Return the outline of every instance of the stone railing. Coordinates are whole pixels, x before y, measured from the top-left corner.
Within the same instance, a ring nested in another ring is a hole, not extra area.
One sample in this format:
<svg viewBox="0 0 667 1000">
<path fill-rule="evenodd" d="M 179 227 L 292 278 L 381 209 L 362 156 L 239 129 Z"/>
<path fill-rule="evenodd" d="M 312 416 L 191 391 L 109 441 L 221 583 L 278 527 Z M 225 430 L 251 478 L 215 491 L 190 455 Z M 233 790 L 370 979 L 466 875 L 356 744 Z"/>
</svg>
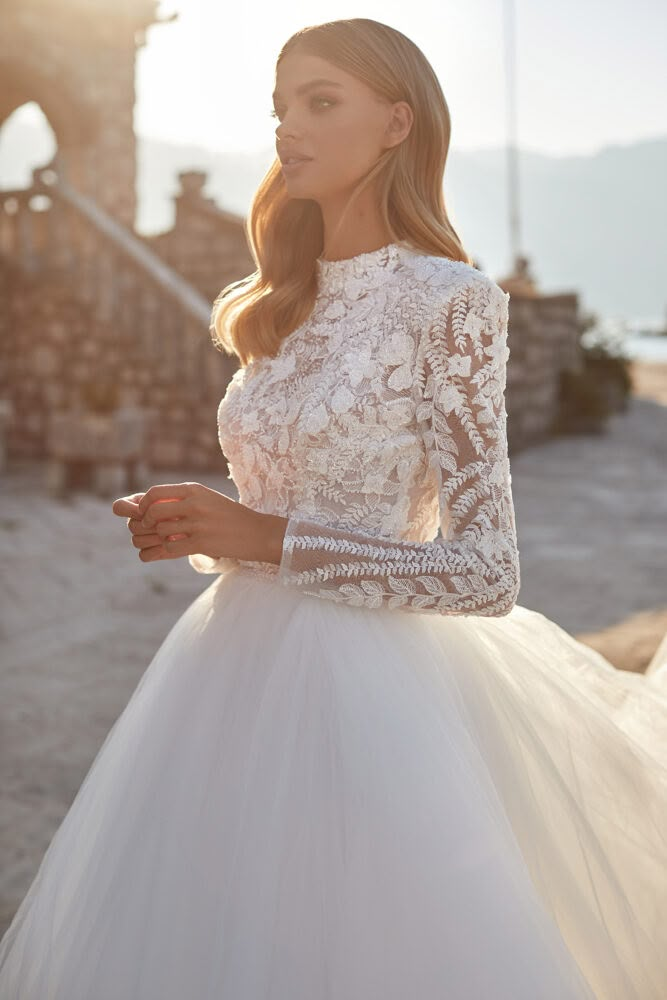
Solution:
<svg viewBox="0 0 667 1000">
<path fill-rule="evenodd" d="M 0 270 L 4 266 L 8 308 L 4 324 L 9 334 L 0 350 L 0 395 L 11 399 L 16 416 L 8 433 L 9 454 L 49 458 L 54 439 L 49 429 L 56 414 L 108 413 L 109 409 L 144 409 L 147 428 L 143 468 L 192 464 L 199 468 L 224 467 L 216 434 L 215 409 L 237 362 L 214 348 L 210 337 L 211 301 L 166 262 L 151 247 L 46 167 L 34 172 L 34 184 L 27 190 L 0 191 Z"/>
<path fill-rule="evenodd" d="M 61 274 L 73 281 L 78 300 L 89 306 L 95 318 L 112 326 L 118 342 L 131 341 L 140 352 L 150 355 L 159 344 L 161 365 L 166 365 L 173 373 L 202 383 L 210 372 L 210 341 L 207 336 L 212 304 L 136 236 L 103 210 L 90 198 L 75 190 L 48 167 L 33 171 L 34 183 L 30 189 L 0 191 L 0 254 L 17 264 L 24 274 L 33 276 Z"/>
</svg>

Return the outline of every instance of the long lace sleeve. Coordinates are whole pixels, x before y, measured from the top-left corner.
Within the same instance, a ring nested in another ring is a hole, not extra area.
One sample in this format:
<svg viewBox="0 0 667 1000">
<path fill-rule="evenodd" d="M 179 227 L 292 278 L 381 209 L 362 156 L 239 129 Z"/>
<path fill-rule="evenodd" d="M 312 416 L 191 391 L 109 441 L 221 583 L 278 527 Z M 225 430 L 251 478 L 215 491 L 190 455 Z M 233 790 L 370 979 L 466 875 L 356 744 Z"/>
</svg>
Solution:
<svg viewBox="0 0 667 1000">
<path fill-rule="evenodd" d="M 279 572 L 280 580 L 309 594 L 359 606 L 400 608 L 409 611 L 456 615 L 504 616 L 516 603 L 520 583 L 519 562 L 507 444 L 505 399 L 509 294 L 485 276 L 478 275 L 451 291 L 419 336 L 415 377 L 416 411 L 428 457 L 438 483 L 440 537 L 426 542 L 394 540 L 307 520 L 295 515 L 288 519 Z"/>
</svg>

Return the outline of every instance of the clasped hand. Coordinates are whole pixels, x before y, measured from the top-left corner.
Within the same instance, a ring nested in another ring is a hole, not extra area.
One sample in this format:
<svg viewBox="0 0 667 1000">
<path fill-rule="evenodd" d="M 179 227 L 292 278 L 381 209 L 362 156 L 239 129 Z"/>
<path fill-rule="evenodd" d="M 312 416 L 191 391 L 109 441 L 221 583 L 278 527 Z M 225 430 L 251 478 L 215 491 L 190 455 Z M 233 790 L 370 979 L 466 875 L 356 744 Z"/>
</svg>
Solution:
<svg viewBox="0 0 667 1000">
<path fill-rule="evenodd" d="M 144 562 L 181 557 L 200 553 L 216 559 L 222 557 L 245 559 L 262 558 L 256 552 L 261 544 L 262 514 L 199 483 L 187 482 L 152 486 L 144 493 L 138 493 L 115 500 L 112 506 L 113 513 L 127 518 L 127 525 L 132 535 L 132 543 L 139 551 L 139 558 Z"/>
</svg>

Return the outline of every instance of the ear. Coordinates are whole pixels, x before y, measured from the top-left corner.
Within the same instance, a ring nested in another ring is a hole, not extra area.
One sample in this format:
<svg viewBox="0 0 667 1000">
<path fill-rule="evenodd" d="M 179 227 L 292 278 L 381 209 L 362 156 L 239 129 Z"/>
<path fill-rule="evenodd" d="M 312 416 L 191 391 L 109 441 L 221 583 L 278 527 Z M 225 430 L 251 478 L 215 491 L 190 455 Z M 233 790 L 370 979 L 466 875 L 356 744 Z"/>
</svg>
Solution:
<svg viewBox="0 0 667 1000">
<path fill-rule="evenodd" d="M 399 145 L 407 136 L 411 129 L 414 117 L 413 112 L 409 104 L 403 100 L 395 103 L 392 107 L 390 116 L 386 127 L 385 136 L 385 141 L 388 148 Z"/>
</svg>

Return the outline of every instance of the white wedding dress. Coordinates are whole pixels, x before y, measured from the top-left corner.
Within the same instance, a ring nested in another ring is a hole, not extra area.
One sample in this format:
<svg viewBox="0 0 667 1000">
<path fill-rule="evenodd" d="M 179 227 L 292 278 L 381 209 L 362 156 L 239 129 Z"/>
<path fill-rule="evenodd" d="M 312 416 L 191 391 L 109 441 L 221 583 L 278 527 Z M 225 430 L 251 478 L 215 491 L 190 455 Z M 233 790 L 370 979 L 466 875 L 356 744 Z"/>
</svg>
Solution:
<svg viewBox="0 0 667 1000">
<path fill-rule="evenodd" d="M 172 627 L 105 740 L 0 946 L 0 1000 L 595 1000 L 664 1000 L 667 996 L 667 649 L 664 645 L 645 676 L 623 673 L 541 614 L 518 605 L 519 565 L 506 436 L 507 293 L 471 266 L 393 244 L 349 259 L 317 262 L 318 298 L 310 318 L 283 341 L 276 357 L 261 359 L 236 372 L 219 407 L 219 434 L 242 504 L 289 518 L 281 565 L 191 556 L 195 570 L 219 574 Z"/>
</svg>

